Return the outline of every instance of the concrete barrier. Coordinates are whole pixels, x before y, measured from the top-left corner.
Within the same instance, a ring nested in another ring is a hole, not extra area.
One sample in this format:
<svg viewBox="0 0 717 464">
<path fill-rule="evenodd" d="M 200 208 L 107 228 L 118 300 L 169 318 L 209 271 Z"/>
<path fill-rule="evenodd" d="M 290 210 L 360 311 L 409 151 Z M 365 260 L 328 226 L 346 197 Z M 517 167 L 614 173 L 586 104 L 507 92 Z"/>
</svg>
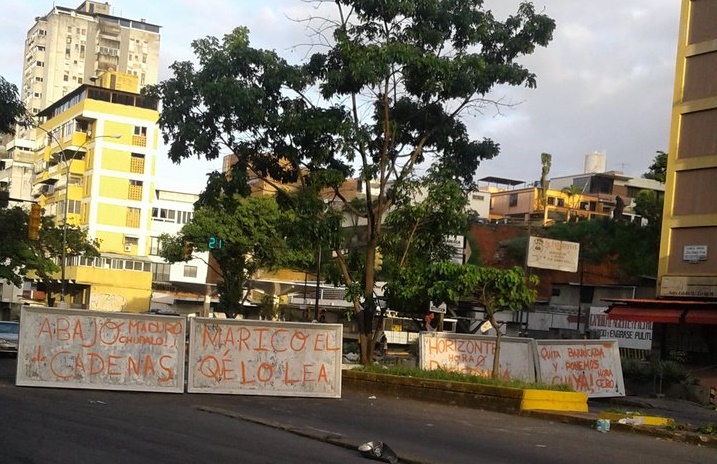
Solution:
<svg viewBox="0 0 717 464">
<path fill-rule="evenodd" d="M 582 393 L 545 390 L 512 388 L 461 382 L 446 381 L 363 372 L 355 370 L 344 370 L 342 382 L 344 387 L 368 392 L 372 394 L 381 394 L 399 397 L 500 412 L 518 413 L 522 411 L 542 410 L 566 412 L 588 412 L 587 394 Z"/>
</svg>

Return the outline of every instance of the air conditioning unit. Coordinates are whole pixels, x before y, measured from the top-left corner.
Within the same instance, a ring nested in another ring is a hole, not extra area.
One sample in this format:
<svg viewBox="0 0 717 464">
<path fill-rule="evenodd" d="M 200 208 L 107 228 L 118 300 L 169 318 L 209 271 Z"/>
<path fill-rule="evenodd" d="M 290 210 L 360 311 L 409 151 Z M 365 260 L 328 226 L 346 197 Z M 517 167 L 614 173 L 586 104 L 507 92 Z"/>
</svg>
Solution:
<svg viewBox="0 0 717 464">
<path fill-rule="evenodd" d="M 132 246 L 130 245 L 125 245 L 124 247 L 124 251 L 127 252 L 131 252 L 132 250 Z"/>
</svg>

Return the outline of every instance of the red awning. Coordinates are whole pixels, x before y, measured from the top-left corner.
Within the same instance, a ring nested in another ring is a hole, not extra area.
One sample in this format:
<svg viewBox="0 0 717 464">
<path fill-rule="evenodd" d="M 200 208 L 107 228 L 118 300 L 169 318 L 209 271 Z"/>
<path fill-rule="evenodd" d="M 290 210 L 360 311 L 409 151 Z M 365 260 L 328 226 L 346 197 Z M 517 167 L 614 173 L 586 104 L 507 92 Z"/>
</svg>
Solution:
<svg viewBox="0 0 717 464">
<path fill-rule="evenodd" d="M 690 324 L 717 325 L 717 311 L 699 310 L 691 310 L 686 313 L 685 322 Z"/>
<path fill-rule="evenodd" d="M 647 322 L 670 323 L 679 324 L 681 316 L 686 310 L 678 309 L 648 309 L 632 307 L 624 307 L 614 306 L 609 310 L 608 319 Z"/>
</svg>

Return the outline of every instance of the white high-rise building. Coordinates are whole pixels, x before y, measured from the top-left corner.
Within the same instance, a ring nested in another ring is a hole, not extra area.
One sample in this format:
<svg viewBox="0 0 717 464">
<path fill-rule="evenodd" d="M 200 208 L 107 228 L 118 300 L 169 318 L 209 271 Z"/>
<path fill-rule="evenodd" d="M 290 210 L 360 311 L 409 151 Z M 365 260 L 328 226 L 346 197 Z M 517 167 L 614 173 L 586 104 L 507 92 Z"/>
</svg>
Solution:
<svg viewBox="0 0 717 464">
<path fill-rule="evenodd" d="M 144 19 L 134 20 L 111 15 L 111 4 L 105 2 L 85 1 L 76 8 L 55 6 L 45 15 L 36 17 L 34 25 L 29 29 L 25 42 L 21 97 L 29 111 L 35 114 L 56 101 L 83 83 L 90 83 L 93 78 L 103 71 L 116 71 L 137 76 L 140 88 L 157 82 L 158 77 L 160 38 L 160 26 L 148 23 Z"/>
</svg>

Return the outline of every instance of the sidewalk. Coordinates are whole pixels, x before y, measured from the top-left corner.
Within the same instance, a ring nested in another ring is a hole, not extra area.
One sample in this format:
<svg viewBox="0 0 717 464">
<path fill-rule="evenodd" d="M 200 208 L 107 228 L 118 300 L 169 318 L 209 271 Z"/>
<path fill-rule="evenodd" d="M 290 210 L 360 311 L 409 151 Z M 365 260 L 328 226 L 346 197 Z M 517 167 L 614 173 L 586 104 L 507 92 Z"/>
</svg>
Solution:
<svg viewBox="0 0 717 464">
<path fill-rule="evenodd" d="M 636 412 L 643 416 L 653 416 L 671 419 L 675 422 L 675 426 L 668 427 L 624 424 L 611 422 L 610 431 L 638 433 L 675 441 L 688 443 L 717 449 L 717 435 L 699 433 L 696 429 L 710 425 L 717 428 L 717 410 L 691 402 L 677 399 L 628 396 L 611 398 L 588 400 L 589 413 L 564 413 L 549 411 L 522 412 L 521 415 L 544 418 L 569 423 L 588 425 L 594 427 L 601 411 L 626 411 Z"/>
</svg>

